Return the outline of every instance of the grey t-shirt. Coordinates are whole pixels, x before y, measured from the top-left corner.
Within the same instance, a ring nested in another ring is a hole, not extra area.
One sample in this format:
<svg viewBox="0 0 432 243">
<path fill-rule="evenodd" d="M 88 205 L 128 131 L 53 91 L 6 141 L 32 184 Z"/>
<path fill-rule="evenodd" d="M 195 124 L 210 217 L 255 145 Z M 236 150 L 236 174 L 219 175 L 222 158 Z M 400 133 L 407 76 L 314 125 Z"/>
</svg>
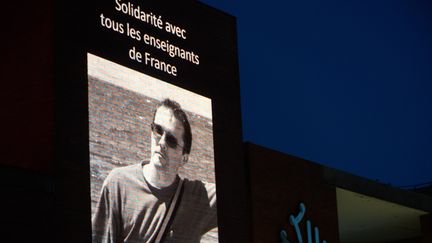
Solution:
<svg viewBox="0 0 432 243">
<path fill-rule="evenodd" d="M 92 219 L 93 241 L 98 243 L 137 242 L 153 242 L 157 236 L 158 230 L 168 209 L 178 184 L 179 178 L 170 186 L 162 189 L 154 188 L 146 182 L 142 172 L 143 163 L 114 169 L 105 180 L 102 187 L 101 196 Z M 216 190 L 214 184 L 197 181 L 192 181 L 185 179 L 177 207 L 171 223 L 166 232 L 163 242 L 186 242 L 191 243 L 200 242 L 201 236 L 210 230 L 217 227 L 216 200 Z"/>
</svg>

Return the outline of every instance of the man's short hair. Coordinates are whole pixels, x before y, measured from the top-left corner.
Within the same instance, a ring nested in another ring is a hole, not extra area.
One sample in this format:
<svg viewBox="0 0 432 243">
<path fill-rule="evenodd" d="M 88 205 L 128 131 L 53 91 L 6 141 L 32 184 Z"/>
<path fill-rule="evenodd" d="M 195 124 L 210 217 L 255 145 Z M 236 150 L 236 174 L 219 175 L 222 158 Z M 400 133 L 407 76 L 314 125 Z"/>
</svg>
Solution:
<svg viewBox="0 0 432 243">
<path fill-rule="evenodd" d="M 157 110 L 162 106 L 167 108 L 173 111 L 174 117 L 179 120 L 182 124 L 184 129 L 183 134 L 183 140 L 184 144 L 183 149 L 183 154 L 190 154 L 191 147 L 192 141 L 192 137 L 191 128 L 186 114 L 183 110 L 178 102 L 168 99 L 164 99 L 156 108 L 154 111 L 153 117 L 153 121 L 151 122 L 154 122 Z"/>
</svg>

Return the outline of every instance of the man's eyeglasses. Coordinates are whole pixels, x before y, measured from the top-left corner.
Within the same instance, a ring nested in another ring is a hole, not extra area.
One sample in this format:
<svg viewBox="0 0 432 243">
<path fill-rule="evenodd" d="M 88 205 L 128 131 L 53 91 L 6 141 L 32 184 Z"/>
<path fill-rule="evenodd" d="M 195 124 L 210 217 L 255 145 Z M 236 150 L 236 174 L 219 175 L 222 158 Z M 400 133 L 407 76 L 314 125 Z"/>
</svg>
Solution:
<svg viewBox="0 0 432 243">
<path fill-rule="evenodd" d="M 181 147 L 178 143 L 178 141 L 176 137 L 162 128 L 160 125 L 153 123 L 152 122 L 151 127 L 152 131 L 156 137 L 157 141 L 159 141 L 165 132 L 165 140 L 168 146 L 174 149 L 176 149 L 178 145 L 179 146 Z"/>
</svg>

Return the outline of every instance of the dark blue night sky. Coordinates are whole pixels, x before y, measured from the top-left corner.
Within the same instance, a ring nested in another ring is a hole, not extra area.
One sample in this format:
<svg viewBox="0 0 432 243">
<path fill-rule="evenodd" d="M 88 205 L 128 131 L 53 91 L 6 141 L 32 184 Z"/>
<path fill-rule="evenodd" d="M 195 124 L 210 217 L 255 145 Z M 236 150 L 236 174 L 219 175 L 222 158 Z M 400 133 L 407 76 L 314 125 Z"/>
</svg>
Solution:
<svg viewBox="0 0 432 243">
<path fill-rule="evenodd" d="M 260 1 L 204 0 L 203 2 L 237 17 L 243 127 L 245 140 L 372 179 L 398 186 L 404 186 L 432 181 L 432 1 L 426 1 L 286 1 L 274 0 Z"/>
</svg>

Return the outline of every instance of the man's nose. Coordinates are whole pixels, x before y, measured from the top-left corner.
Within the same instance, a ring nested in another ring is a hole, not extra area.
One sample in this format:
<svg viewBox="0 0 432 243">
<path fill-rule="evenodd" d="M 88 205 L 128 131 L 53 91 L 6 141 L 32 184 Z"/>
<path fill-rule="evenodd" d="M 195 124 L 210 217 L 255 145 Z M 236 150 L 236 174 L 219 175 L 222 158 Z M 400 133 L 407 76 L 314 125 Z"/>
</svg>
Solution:
<svg viewBox="0 0 432 243">
<path fill-rule="evenodd" d="M 166 138 L 166 132 L 164 132 L 160 138 L 159 141 L 159 143 L 158 143 L 161 148 L 165 150 L 167 149 Z"/>
</svg>

